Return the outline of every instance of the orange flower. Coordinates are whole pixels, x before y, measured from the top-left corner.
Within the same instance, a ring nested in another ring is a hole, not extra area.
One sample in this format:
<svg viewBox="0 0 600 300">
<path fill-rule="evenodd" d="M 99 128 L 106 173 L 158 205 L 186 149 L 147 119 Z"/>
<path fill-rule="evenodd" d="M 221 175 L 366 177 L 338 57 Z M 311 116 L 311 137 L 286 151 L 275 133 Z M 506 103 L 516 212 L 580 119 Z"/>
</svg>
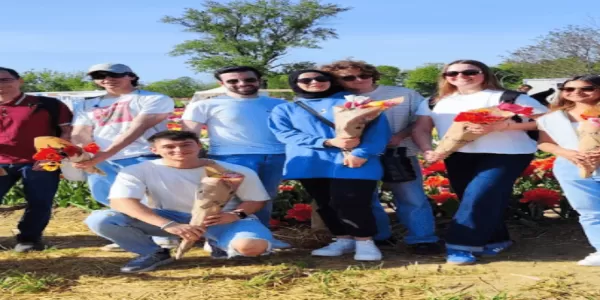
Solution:
<svg viewBox="0 0 600 300">
<path fill-rule="evenodd" d="M 60 162 L 63 158 L 56 149 L 52 148 L 41 148 L 35 155 L 34 153 L 33 159 L 37 161 L 53 161 Z"/>
<path fill-rule="evenodd" d="M 307 204 L 295 204 L 292 209 L 288 210 L 286 215 L 285 218 L 288 219 L 294 219 L 300 222 L 308 221 L 311 219 L 312 209 L 311 205 Z"/>
<path fill-rule="evenodd" d="M 170 122 L 172 123 L 168 123 L 167 126 L 168 130 L 176 130 L 174 131 L 182 130 L 182 126 L 181 124 Z"/>
<path fill-rule="evenodd" d="M 99 146 L 95 143 L 92 143 L 85 145 L 83 148 L 84 151 L 90 153 L 95 154 L 99 152 L 100 150 Z"/>
<path fill-rule="evenodd" d="M 428 187 L 436 187 L 445 186 L 449 185 L 449 181 L 447 178 L 437 175 L 439 176 L 431 176 L 427 178 L 424 182 L 424 185 Z"/>
<path fill-rule="evenodd" d="M 545 205 L 551 207 L 553 207 L 559 204 L 562 196 L 559 192 L 550 189 L 544 188 L 536 188 L 523 193 L 523 198 L 519 201 L 522 203 L 537 203 Z"/>
<path fill-rule="evenodd" d="M 279 191 L 286 192 L 293 191 L 294 189 L 294 187 L 292 186 L 284 185 L 280 185 L 279 187 Z"/>
<path fill-rule="evenodd" d="M 446 201 L 451 200 L 458 200 L 457 194 L 445 191 L 438 194 L 430 195 L 429 194 L 429 198 L 431 198 L 435 202 L 440 205 L 445 203 Z"/>
<path fill-rule="evenodd" d="M 545 159 L 540 159 L 534 160 L 531 164 L 535 166 L 537 168 L 544 171 L 548 171 L 552 169 L 554 162 L 556 159 L 557 158 L 553 156 Z"/>
</svg>

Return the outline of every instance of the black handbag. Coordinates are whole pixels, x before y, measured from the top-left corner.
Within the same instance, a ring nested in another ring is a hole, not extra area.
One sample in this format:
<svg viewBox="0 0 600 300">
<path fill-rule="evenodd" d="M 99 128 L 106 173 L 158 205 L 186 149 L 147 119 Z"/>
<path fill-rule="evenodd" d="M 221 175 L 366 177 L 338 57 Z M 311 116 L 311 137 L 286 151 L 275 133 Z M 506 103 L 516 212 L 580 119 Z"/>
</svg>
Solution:
<svg viewBox="0 0 600 300">
<path fill-rule="evenodd" d="M 383 169 L 383 176 L 382 181 L 392 183 L 413 181 L 418 179 L 411 160 L 407 155 L 407 147 L 398 147 L 396 148 L 388 148 L 380 158 Z M 412 116 L 412 104 L 409 99 L 409 105 L 408 112 L 409 110 L 408 121 L 405 128 L 410 125 Z M 392 122 L 393 118 L 394 115 L 392 113 Z"/>
<path fill-rule="evenodd" d="M 416 173 L 414 169 L 410 158 L 406 155 L 407 149 L 406 147 L 400 147 L 396 148 L 388 148 L 380 158 L 383 169 L 383 175 L 382 182 L 404 182 L 413 181 L 417 179 Z"/>
</svg>

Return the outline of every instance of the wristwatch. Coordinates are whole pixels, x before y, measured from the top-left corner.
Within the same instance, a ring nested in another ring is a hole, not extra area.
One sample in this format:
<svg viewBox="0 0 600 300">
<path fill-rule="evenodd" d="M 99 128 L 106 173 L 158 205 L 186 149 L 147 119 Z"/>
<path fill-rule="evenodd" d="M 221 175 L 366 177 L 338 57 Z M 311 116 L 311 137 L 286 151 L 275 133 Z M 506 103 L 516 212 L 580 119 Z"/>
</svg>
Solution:
<svg viewBox="0 0 600 300">
<path fill-rule="evenodd" d="M 240 219 L 244 219 L 248 217 L 248 216 L 245 212 L 240 210 L 241 211 L 235 211 L 231 212 L 233 213 L 239 217 Z"/>
</svg>

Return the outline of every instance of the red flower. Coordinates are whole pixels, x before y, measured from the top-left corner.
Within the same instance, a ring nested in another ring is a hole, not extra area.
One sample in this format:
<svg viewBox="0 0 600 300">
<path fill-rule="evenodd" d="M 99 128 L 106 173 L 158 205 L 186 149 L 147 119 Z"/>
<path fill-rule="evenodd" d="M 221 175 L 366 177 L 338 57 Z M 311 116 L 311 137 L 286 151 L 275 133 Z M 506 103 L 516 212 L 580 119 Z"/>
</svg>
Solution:
<svg viewBox="0 0 600 300">
<path fill-rule="evenodd" d="M 480 110 L 478 111 L 472 111 L 462 112 L 457 115 L 454 120 L 456 122 L 468 122 L 478 124 L 486 124 L 493 123 L 501 121 L 505 119 L 505 117 L 497 116 L 493 116 L 490 111 L 484 110 Z"/>
<path fill-rule="evenodd" d="M 95 143 L 92 143 L 85 145 L 83 148 L 84 151 L 90 153 L 95 154 L 99 152 L 100 151 L 100 147 Z"/>
<path fill-rule="evenodd" d="M 168 123 L 167 125 L 167 129 L 170 130 L 182 130 L 182 125 L 177 123 Z"/>
<path fill-rule="evenodd" d="M 62 151 L 64 153 L 69 157 L 71 157 L 76 156 L 80 154 L 80 148 L 72 145 L 71 145 L 63 148 Z"/>
<path fill-rule="evenodd" d="M 436 187 L 445 186 L 449 185 L 449 180 L 446 178 L 442 176 L 430 176 L 424 181 L 424 185 L 428 187 Z"/>
<path fill-rule="evenodd" d="M 283 225 L 287 225 L 287 223 L 276 219 L 270 219 L 269 224 L 271 228 L 275 228 Z"/>
<path fill-rule="evenodd" d="M 284 185 L 280 185 L 279 187 L 279 191 L 286 192 L 293 191 L 294 189 L 294 187 L 292 186 Z"/>
<path fill-rule="evenodd" d="M 33 159 L 37 161 L 51 161 L 60 162 L 63 158 L 56 149 L 52 148 L 41 148 L 35 155 L 34 153 Z"/>
<path fill-rule="evenodd" d="M 292 209 L 288 210 L 286 215 L 285 218 L 288 219 L 294 219 L 300 222 L 308 221 L 311 220 L 312 209 L 311 205 L 307 204 L 295 204 Z"/>
<path fill-rule="evenodd" d="M 451 200 L 458 200 L 458 198 L 456 194 L 445 191 L 438 194 L 430 195 L 428 196 L 438 204 L 444 204 L 446 201 Z"/>
<path fill-rule="evenodd" d="M 511 112 L 516 114 L 525 116 L 529 116 L 533 114 L 533 108 L 531 107 L 527 107 L 516 104 L 504 103 L 502 103 L 497 107 L 502 110 Z"/>
<path fill-rule="evenodd" d="M 535 174 L 537 168 L 534 164 L 530 164 L 523 172 L 521 175 L 523 177 L 529 177 Z"/>
<path fill-rule="evenodd" d="M 441 173 L 446 172 L 446 167 L 443 161 L 437 161 L 429 166 L 422 171 L 427 172 L 429 172 L 429 174 L 436 172 Z"/>
<path fill-rule="evenodd" d="M 558 192 L 550 189 L 544 188 L 536 188 L 523 193 L 523 198 L 519 201 L 522 203 L 537 203 L 545 205 L 551 207 L 553 207 L 559 204 L 561 199 L 561 194 Z"/>
</svg>

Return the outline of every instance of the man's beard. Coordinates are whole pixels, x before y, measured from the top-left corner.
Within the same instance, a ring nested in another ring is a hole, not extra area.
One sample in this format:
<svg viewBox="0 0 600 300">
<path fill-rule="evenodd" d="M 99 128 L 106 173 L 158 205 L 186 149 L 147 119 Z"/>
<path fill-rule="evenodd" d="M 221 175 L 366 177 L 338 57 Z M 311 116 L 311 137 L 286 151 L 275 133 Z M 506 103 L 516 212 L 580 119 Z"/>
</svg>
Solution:
<svg viewBox="0 0 600 300">
<path fill-rule="evenodd" d="M 229 87 L 228 90 L 234 93 L 241 95 L 248 96 L 257 94 L 259 90 L 259 87 L 252 86 L 253 87 L 249 90 L 246 90 L 242 91 L 235 87 Z"/>
</svg>

